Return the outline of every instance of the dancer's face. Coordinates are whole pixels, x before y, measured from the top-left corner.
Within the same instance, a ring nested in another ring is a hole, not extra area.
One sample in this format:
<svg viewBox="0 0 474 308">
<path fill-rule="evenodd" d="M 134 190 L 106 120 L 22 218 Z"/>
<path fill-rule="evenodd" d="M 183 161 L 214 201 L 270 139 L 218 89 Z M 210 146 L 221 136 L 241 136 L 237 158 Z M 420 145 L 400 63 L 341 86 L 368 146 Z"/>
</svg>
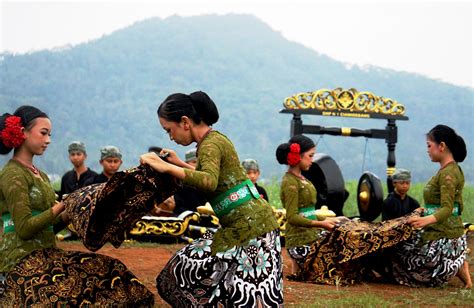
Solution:
<svg viewBox="0 0 474 308">
<path fill-rule="evenodd" d="M 35 119 L 32 127 L 24 130 L 25 141 L 22 146 L 26 147 L 28 151 L 35 155 L 42 155 L 46 150 L 51 141 L 50 137 L 51 135 L 51 121 L 47 118 L 40 117 Z"/>
<path fill-rule="evenodd" d="M 427 152 L 432 162 L 440 162 L 443 156 L 445 151 L 445 146 L 443 141 L 441 144 L 439 144 L 428 138 L 427 139 L 426 141 L 427 145 Z"/>
<path fill-rule="evenodd" d="M 316 151 L 316 148 L 314 147 L 301 154 L 300 169 L 303 171 L 305 171 L 309 170 L 312 164 L 314 155 Z"/>
<path fill-rule="evenodd" d="M 191 134 L 190 129 L 190 122 L 184 119 L 179 122 L 169 121 L 159 116 L 159 121 L 164 130 L 167 132 L 171 140 L 178 144 L 185 146 L 189 145 L 194 141 Z"/>
</svg>

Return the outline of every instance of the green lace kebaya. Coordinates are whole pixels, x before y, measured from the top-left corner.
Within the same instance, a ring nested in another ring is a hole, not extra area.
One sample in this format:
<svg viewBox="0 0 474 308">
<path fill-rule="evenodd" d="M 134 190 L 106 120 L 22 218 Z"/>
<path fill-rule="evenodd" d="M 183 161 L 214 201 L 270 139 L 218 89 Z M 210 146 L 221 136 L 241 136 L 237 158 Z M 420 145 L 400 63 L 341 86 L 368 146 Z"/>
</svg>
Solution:
<svg viewBox="0 0 474 308">
<path fill-rule="evenodd" d="M 463 173 L 457 163 L 453 162 L 438 171 L 436 175 L 429 180 L 424 189 L 424 204 L 439 205 L 439 208 L 434 215 L 438 221 L 435 224 L 429 225 L 424 228 L 423 240 L 426 241 L 436 240 L 442 238 L 456 238 L 461 237 L 464 233 L 464 229 L 461 216 L 457 215 L 453 215 L 453 211 L 455 204 L 459 207 L 459 212 L 463 212 L 463 204 L 462 193 L 465 181 Z"/>
<path fill-rule="evenodd" d="M 25 167 L 11 159 L 0 172 L 0 212 L 2 215 L 2 229 L 7 225 L 14 224 L 14 230 L 5 232 L 2 230 L 0 242 L 0 272 L 9 272 L 19 260 L 37 249 L 56 247 L 55 236 L 52 230 L 51 225 L 59 221 L 60 217 L 55 218 L 51 208 L 54 204 L 55 200 L 55 194 L 53 189 L 46 174 L 40 171 L 41 179 L 36 177 Z M 4 219 L 10 220 L 5 223 Z"/>
<path fill-rule="evenodd" d="M 198 158 L 195 170 L 185 169 L 185 176 L 183 183 L 187 185 L 192 186 L 200 190 L 207 195 L 207 199 L 211 200 L 226 191 L 248 179 L 245 171 L 241 165 L 236 151 L 231 141 L 225 136 L 217 131 L 212 131 L 199 143 L 197 153 Z M 211 246 L 213 256 L 218 252 L 223 252 L 235 246 L 240 246 L 246 244 L 252 239 L 279 228 L 278 224 L 271 207 L 263 198 L 255 199 L 253 198 L 234 209 L 219 219 L 222 228 L 219 229 L 214 236 L 214 240 Z"/>
<path fill-rule="evenodd" d="M 316 190 L 313 184 L 308 180 L 303 180 L 292 174 L 286 173 L 283 177 L 281 187 L 280 196 L 282 203 L 286 210 L 286 216 L 287 220 L 285 232 L 285 244 L 287 248 L 300 247 L 298 246 L 310 245 L 319 238 L 319 236 L 321 229 L 312 227 L 312 220 L 301 215 L 300 211 L 311 206 L 314 207 L 316 202 Z"/>
</svg>

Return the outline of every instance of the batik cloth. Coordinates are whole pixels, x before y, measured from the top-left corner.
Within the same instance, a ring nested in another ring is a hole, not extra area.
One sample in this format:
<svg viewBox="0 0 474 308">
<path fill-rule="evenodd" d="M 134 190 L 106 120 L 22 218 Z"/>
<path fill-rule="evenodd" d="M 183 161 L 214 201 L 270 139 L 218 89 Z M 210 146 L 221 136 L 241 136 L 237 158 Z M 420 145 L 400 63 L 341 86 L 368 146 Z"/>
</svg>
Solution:
<svg viewBox="0 0 474 308">
<path fill-rule="evenodd" d="M 118 260 L 100 254 L 72 251 L 66 251 L 54 248 L 36 250 L 21 260 L 17 264 L 6 276 L 6 296 L 0 300 L 0 306 L 13 304 L 17 306 L 26 306 L 42 304 L 44 306 L 68 306 L 77 307 L 85 305 L 136 306 L 153 306 L 154 296 L 126 267 L 123 263 Z"/>
<path fill-rule="evenodd" d="M 100 249 L 106 242 L 110 242 L 117 249 L 125 239 L 125 233 L 132 228 L 139 219 L 153 209 L 155 202 L 159 204 L 175 193 L 179 187 L 178 181 L 170 175 L 157 173 L 150 166 L 140 166 L 115 173 L 108 182 L 84 187 L 68 195 L 63 202 L 65 206 L 65 211 L 71 220 L 73 228 L 85 246 L 92 251 Z"/>
<path fill-rule="evenodd" d="M 157 278 L 157 289 L 162 298 L 174 307 L 193 307 L 200 306 L 223 307 L 276 307 L 283 306 L 282 270 L 281 247 L 279 231 L 275 230 L 251 240 L 248 244 L 241 246 L 236 246 L 224 252 L 219 252 L 215 256 L 211 255 L 211 246 L 214 233 L 207 231 L 202 238 L 197 240 L 178 251 L 165 267 Z"/>
<path fill-rule="evenodd" d="M 453 239 L 443 238 L 424 243 L 423 238 L 423 231 L 419 231 L 414 238 L 398 245 L 391 250 L 391 254 L 389 262 L 390 266 L 386 267 L 389 277 L 393 278 L 397 283 L 413 287 L 419 286 L 432 287 L 437 287 L 446 284 L 450 279 L 456 275 L 466 258 L 467 244 L 466 235 Z"/>
<path fill-rule="evenodd" d="M 295 260 L 299 267 L 299 268 L 303 268 L 306 258 L 309 254 L 310 250 L 310 246 L 308 245 L 303 245 L 305 246 L 301 246 L 289 248 L 287 250 L 290 257 Z"/>
<path fill-rule="evenodd" d="M 0 299 L 2 298 L 6 288 L 6 277 L 4 273 L 0 273 Z"/>
<path fill-rule="evenodd" d="M 370 259 L 366 258 L 387 248 L 392 247 L 415 236 L 416 230 L 406 223 L 409 217 L 420 215 L 421 210 L 417 210 L 410 214 L 396 219 L 375 223 L 362 221 L 350 220 L 341 224 L 311 245 L 310 253 L 307 257 L 302 271 L 299 276 L 299 280 L 317 283 L 335 285 L 344 285 L 353 284 L 362 280 L 368 275 L 371 269 Z"/>
</svg>

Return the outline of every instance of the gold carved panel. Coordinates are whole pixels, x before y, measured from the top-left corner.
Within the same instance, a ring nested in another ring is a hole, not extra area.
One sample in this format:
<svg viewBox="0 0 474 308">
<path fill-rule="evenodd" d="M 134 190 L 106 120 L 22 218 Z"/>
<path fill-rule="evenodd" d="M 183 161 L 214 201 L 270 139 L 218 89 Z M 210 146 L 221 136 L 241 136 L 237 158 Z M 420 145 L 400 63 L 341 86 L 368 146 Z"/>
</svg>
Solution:
<svg viewBox="0 0 474 308">
<path fill-rule="evenodd" d="M 378 96 L 370 92 L 359 92 L 353 88 L 347 90 L 340 88 L 333 89 L 335 90 L 321 89 L 316 91 L 299 93 L 295 95 L 286 98 L 283 105 L 286 109 L 293 110 L 297 109 L 304 110 L 308 110 L 312 109 L 321 111 L 353 113 L 376 113 L 386 115 L 394 115 L 403 116 L 405 112 L 405 107 L 401 104 L 392 99 Z M 344 113 L 338 115 L 344 116 Z"/>
</svg>

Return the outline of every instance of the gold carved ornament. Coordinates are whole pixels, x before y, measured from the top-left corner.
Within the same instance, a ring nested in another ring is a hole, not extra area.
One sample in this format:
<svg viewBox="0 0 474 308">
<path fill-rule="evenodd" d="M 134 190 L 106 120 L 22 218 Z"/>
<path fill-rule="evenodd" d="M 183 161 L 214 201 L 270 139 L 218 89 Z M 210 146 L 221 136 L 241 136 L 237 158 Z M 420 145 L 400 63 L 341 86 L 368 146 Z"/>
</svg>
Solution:
<svg viewBox="0 0 474 308">
<path fill-rule="evenodd" d="M 130 229 L 130 234 L 135 235 L 157 235 L 168 234 L 174 236 L 181 236 L 188 228 L 190 221 L 199 221 L 200 217 L 199 213 L 193 212 L 189 212 L 191 213 L 182 219 L 172 218 L 146 219 L 139 220 L 135 226 L 131 231 Z"/>
<path fill-rule="evenodd" d="M 299 93 L 295 95 L 286 98 L 283 105 L 285 109 L 294 110 L 308 110 L 313 109 L 323 111 L 341 111 L 357 113 L 377 113 L 385 115 L 404 115 L 405 111 L 405 107 L 401 104 L 392 99 L 378 96 L 370 92 L 359 92 L 353 88 L 346 90 L 339 88 L 333 90 L 321 89 L 316 91 Z"/>
<path fill-rule="evenodd" d="M 144 217 L 136 223 L 134 228 L 128 232 L 132 235 L 160 235 L 167 234 L 173 236 L 182 236 L 187 231 L 191 231 L 196 230 L 203 234 L 206 228 L 202 227 L 194 226 L 189 223 L 192 221 L 199 222 L 203 213 L 192 212 L 183 218 L 173 217 L 156 217 L 152 216 L 148 217 Z M 274 215 L 275 215 L 279 224 L 281 236 L 285 236 L 286 222 L 286 209 L 277 209 L 273 208 Z M 214 215 L 210 215 L 212 224 L 216 227 L 219 227 L 219 219 Z"/>
<path fill-rule="evenodd" d="M 286 224 L 287 221 L 286 216 L 286 210 L 284 209 L 277 209 L 272 207 L 273 211 L 279 225 L 280 235 L 280 236 L 284 237 L 285 236 Z"/>
</svg>

